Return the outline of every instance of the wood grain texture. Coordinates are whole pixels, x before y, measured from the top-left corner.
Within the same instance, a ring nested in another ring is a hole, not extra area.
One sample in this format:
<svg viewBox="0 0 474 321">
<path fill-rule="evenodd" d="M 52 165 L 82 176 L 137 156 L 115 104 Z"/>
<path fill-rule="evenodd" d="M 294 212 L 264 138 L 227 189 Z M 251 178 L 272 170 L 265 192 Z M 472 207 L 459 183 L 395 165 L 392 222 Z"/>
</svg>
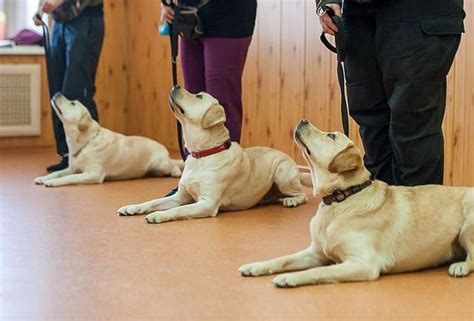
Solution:
<svg viewBox="0 0 474 321">
<path fill-rule="evenodd" d="M 292 139 L 292 131 L 299 119 L 306 118 L 324 130 L 342 130 L 339 106 L 339 92 L 336 73 L 336 57 L 319 42 L 320 27 L 313 0 L 259 0 L 257 22 L 244 73 L 243 84 L 244 119 L 242 141 L 243 146 L 271 146 L 287 152 L 300 163 L 304 163 Z M 177 146 L 175 121 L 167 107 L 167 95 L 171 82 L 169 38 L 158 35 L 160 11 L 160 0 L 106 0 L 106 38 L 100 64 L 97 85 L 97 99 L 101 115 L 101 121 L 106 127 L 129 134 L 138 134 L 156 139 L 175 151 Z M 474 105 L 474 0 L 465 0 L 464 4 L 467 15 L 465 22 L 466 28 L 456 59 L 448 78 L 447 110 L 444 122 L 445 142 L 446 183 L 456 185 L 474 185 L 474 172 L 472 168 L 474 153 L 470 147 L 471 140 L 474 136 L 474 128 L 471 124 Z M 52 145 L 52 135 L 44 132 L 44 137 L 39 139 L 0 139 L 0 146 Z M 351 121 L 351 138 L 361 145 L 357 126 Z M 48 108 L 43 107 L 44 121 L 49 124 Z"/>
</svg>

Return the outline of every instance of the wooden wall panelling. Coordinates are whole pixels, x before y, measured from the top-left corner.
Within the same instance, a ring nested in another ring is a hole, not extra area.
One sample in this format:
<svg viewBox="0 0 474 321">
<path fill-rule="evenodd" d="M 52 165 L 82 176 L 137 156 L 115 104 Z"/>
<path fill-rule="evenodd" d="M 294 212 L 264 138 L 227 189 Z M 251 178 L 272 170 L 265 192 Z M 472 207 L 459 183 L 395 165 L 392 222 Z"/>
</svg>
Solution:
<svg viewBox="0 0 474 321">
<path fill-rule="evenodd" d="M 453 147 L 456 143 L 457 139 L 457 134 L 453 127 L 454 115 L 454 98 L 455 84 L 454 79 L 455 81 L 456 64 L 453 64 L 452 68 L 448 75 L 447 80 L 446 110 L 443 123 L 444 144 L 445 150 L 445 158 L 444 163 L 445 167 L 444 180 L 446 184 L 451 185 L 453 181 L 453 173 L 452 169 L 453 163 Z"/>
<path fill-rule="evenodd" d="M 95 98 L 98 108 L 100 121 L 103 126 L 115 131 L 125 133 L 128 114 L 127 106 L 128 86 L 128 57 L 127 53 L 128 43 L 128 36 L 127 16 L 125 0 L 105 0 L 105 34 L 103 48 L 101 54 L 96 82 L 97 89 Z"/>
<path fill-rule="evenodd" d="M 294 128 L 304 116 L 304 91 L 300 89 L 304 88 L 305 70 L 305 28 L 306 30 L 304 11 L 305 13 L 305 2 L 298 0 L 283 1 L 281 27 L 281 46 L 280 81 L 280 104 L 278 118 L 278 126 L 273 125 L 274 129 L 273 135 L 274 147 L 287 152 L 295 158 L 301 154 L 293 139 Z"/>
<path fill-rule="evenodd" d="M 273 136 L 277 131 L 278 118 L 280 113 L 280 69 L 281 58 L 280 54 L 281 38 L 280 34 L 281 30 L 281 9 L 282 5 L 280 1 L 259 1 L 258 6 L 259 13 L 258 16 L 258 57 L 257 84 L 257 103 L 254 108 L 248 109 L 250 124 L 249 129 L 252 133 L 253 140 L 247 143 L 254 145 L 270 146 L 274 145 Z"/>
<path fill-rule="evenodd" d="M 242 144 L 246 146 L 274 146 L 290 154 L 301 163 L 302 161 L 290 135 L 291 130 L 300 118 L 306 118 L 324 130 L 342 130 L 339 103 L 339 92 L 336 73 L 336 57 L 319 42 L 320 27 L 313 0 L 290 0 L 286 1 L 258 0 L 257 24 L 248 56 L 243 79 L 244 123 Z M 177 147 L 174 116 L 168 111 L 167 94 L 171 84 L 169 45 L 168 38 L 159 36 L 156 30 L 159 23 L 160 0 L 106 0 L 106 25 L 107 34 L 101 59 L 97 83 L 97 99 L 101 115 L 101 121 L 106 127 L 131 134 L 138 134 L 157 139 L 173 150 Z M 474 172 L 472 168 L 474 153 L 470 147 L 474 132 L 474 126 L 471 125 L 474 105 L 474 59 L 473 0 L 465 0 L 466 30 L 453 67 L 449 75 L 446 117 L 444 122 L 446 159 L 446 183 L 457 185 L 474 185 Z M 38 146 L 52 144 L 48 101 L 44 99 L 42 115 L 45 134 L 43 138 L 30 138 L 0 139 L 0 146 Z M 357 126 L 351 122 L 351 138 L 360 144 Z"/>
<path fill-rule="evenodd" d="M 242 82 L 243 124 L 242 128 L 241 141 L 242 146 L 248 146 L 254 140 L 252 126 L 255 126 L 255 109 L 258 109 L 259 83 L 259 76 L 258 72 L 259 68 L 259 42 L 260 44 L 259 35 L 259 19 L 257 19 L 251 44 L 247 55 Z"/>
<path fill-rule="evenodd" d="M 463 36 L 457 55 L 455 62 L 453 81 L 454 85 L 450 87 L 453 97 L 452 111 L 451 112 L 453 116 L 452 129 L 447 132 L 452 134 L 447 137 L 446 143 L 451 145 L 446 149 L 452 149 L 452 166 L 447 168 L 446 175 L 452 178 L 453 185 L 474 185 L 474 182 L 472 162 L 474 155 L 472 147 L 474 136 L 474 130 L 472 125 L 473 117 L 472 109 L 474 108 L 474 51 L 474 27 L 473 23 L 474 7 L 474 0 L 465 1 L 465 10 L 468 18 L 465 20 L 466 32 Z"/>
<path fill-rule="evenodd" d="M 128 21 L 127 25 L 129 29 L 129 57 L 128 61 L 129 69 L 129 90 L 128 103 L 130 112 L 127 133 L 146 136 L 157 140 L 172 149 L 177 149 L 177 144 L 175 119 L 169 109 L 167 96 L 172 85 L 170 61 L 170 53 L 169 38 L 158 35 L 158 30 L 160 15 L 160 1 L 154 0 L 135 0 L 128 2 Z"/>
</svg>

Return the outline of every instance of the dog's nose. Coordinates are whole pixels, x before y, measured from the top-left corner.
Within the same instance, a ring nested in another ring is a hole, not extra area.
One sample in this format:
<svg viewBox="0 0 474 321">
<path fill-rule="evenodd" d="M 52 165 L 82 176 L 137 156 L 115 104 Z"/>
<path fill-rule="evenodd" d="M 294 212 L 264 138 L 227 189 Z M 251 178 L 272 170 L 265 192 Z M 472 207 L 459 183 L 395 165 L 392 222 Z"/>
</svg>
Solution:
<svg viewBox="0 0 474 321">
<path fill-rule="evenodd" d="M 181 88 L 179 85 L 175 85 L 171 90 L 170 94 L 172 97 L 176 95 L 177 93 Z"/>
<path fill-rule="evenodd" d="M 60 92 L 57 92 L 57 94 L 56 92 L 52 98 L 53 101 L 56 101 L 57 99 L 62 97 L 64 95 Z"/>
</svg>

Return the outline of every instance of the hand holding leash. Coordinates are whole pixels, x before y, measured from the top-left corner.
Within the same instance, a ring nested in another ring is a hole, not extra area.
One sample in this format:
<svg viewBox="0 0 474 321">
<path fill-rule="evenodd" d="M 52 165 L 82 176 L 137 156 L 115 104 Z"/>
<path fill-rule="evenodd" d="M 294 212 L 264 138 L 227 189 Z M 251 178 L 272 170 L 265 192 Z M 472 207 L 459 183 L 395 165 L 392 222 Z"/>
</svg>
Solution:
<svg viewBox="0 0 474 321">
<path fill-rule="evenodd" d="M 341 116 L 344 133 L 349 137 L 349 121 L 347 103 L 345 92 L 345 79 L 343 63 L 346 55 L 346 49 L 344 27 L 341 15 L 341 8 L 339 4 L 331 2 L 329 2 L 334 0 L 321 0 L 317 5 L 316 11 L 320 18 L 320 22 L 323 28 L 323 31 L 320 37 L 320 39 L 325 46 L 331 51 L 337 54 L 337 73 L 341 99 Z M 325 36 L 327 34 L 332 34 L 335 38 L 335 46 L 332 45 Z"/>
<path fill-rule="evenodd" d="M 339 4 L 333 4 L 335 3 L 331 4 L 328 4 L 324 6 L 323 11 L 320 12 L 322 15 L 319 16 L 321 26 L 322 26 L 324 32 L 333 36 L 335 36 L 335 35 L 339 30 L 333 19 L 334 16 L 342 17 L 342 15 L 341 8 Z"/>
</svg>

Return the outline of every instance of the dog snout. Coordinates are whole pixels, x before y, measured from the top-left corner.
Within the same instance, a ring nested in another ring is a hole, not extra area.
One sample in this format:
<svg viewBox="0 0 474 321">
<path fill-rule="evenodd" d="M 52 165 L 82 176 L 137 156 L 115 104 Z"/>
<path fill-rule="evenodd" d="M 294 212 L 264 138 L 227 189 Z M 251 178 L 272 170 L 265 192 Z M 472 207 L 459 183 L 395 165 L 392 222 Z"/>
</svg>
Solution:
<svg viewBox="0 0 474 321">
<path fill-rule="evenodd" d="M 302 119 L 297 126 L 296 130 L 295 131 L 295 135 L 299 135 L 297 137 L 299 138 L 301 136 L 302 132 L 309 124 L 309 123 L 306 119 Z"/>
<path fill-rule="evenodd" d="M 170 96 L 173 98 L 176 98 L 181 89 L 182 88 L 178 85 L 174 85 L 170 92 Z"/>
<path fill-rule="evenodd" d="M 178 85 L 175 85 L 171 90 L 169 96 L 169 106 L 174 113 L 177 110 L 183 114 L 185 113 L 184 109 L 181 106 L 179 102 L 178 104 L 178 99 L 180 99 L 181 89 L 182 88 Z"/>
<path fill-rule="evenodd" d="M 57 92 L 57 94 L 56 92 L 52 98 L 53 101 L 55 102 L 60 99 L 64 97 L 62 93 L 61 92 Z"/>
</svg>

